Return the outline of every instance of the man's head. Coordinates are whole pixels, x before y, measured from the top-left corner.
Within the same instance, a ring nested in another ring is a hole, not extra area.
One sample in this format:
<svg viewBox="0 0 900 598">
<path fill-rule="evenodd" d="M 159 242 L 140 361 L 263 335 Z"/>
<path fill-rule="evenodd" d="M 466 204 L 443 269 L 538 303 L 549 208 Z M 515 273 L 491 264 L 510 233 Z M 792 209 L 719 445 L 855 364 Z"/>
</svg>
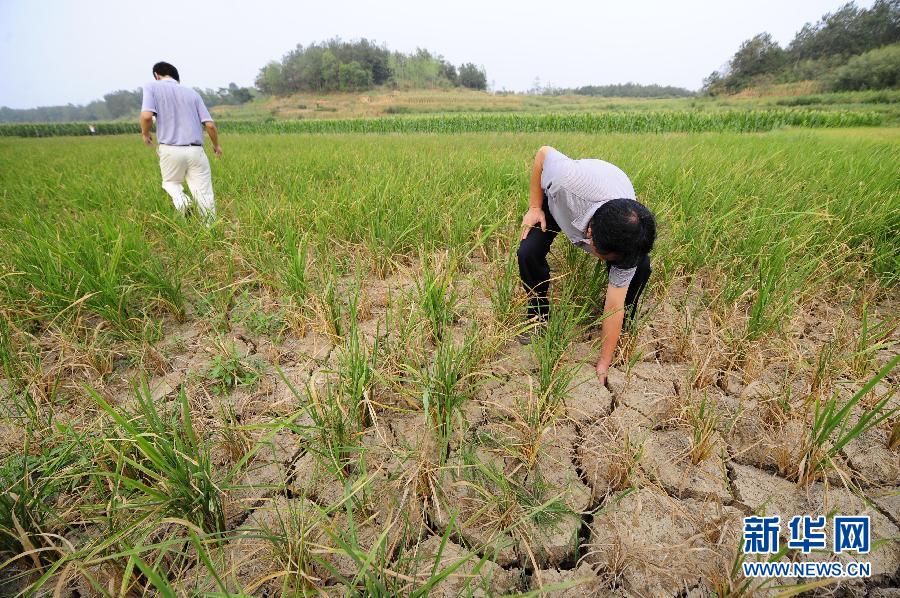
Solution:
<svg viewBox="0 0 900 598">
<path fill-rule="evenodd" d="M 591 238 L 595 248 L 602 258 L 611 264 L 624 269 L 634 267 L 642 255 L 646 254 L 652 249 L 656 235 L 656 223 L 652 212 L 641 203 L 628 199 L 616 199 L 605 203 L 595 211 L 590 224 Z"/>
<path fill-rule="evenodd" d="M 180 82 L 180 79 L 178 71 L 172 64 L 165 62 L 159 62 L 154 65 L 152 70 L 155 78 L 157 80 L 164 77 L 170 77 L 175 80 Z"/>
</svg>

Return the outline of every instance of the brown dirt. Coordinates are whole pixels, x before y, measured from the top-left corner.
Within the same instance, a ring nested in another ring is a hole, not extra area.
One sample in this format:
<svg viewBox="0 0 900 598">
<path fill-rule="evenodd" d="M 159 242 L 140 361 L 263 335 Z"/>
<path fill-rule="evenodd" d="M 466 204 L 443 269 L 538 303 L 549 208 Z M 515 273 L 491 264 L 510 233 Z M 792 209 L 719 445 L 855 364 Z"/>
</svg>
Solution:
<svg viewBox="0 0 900 598">
<path fill-rule="evenodd" d="M 588 562 L 600 567 L 606 579 L 637 595 L 670 595 L 713 580 L 727 579 L 739 538 L 741 511 L 715 503 L 689 499 L 678 500 L 649 487 L 628 494 L 602 510 L 591 523 L 591 538 L 586 558 Z"/>
<path fill-rule="evenodd" d="M 556 598 L 589 598 L 604 594 L 608 591 L 602 579 L 593 570 L 589 565 L 583 563 L 575 569 L 569 570 L 560 570 L 554 569 L 537 571 L 530 577 L 529 590 L 544 590 L 538 595 Z"/>
<path fill-rule="evenodd" d="M 442 581 L 430 590 L 429 596 L 435 597 L 454 598 L 463 595 L 470 595 L 474 597 L 480 597 L 504 594 L 514 590 L 519 585 L 520 575 L 517 571 L 503 569 L 491 560 L 478 557 L 451 541 L 447 541 L 441 548 L 442 538 L 433 536 L 418 545 L 412 552 L 417 561 L 421 563 L 417 571 L 417 577 L 425 581 L 431 577 L 434 564 L 437 560 L 439 572 L 465 561 Z"/>
<path fill-rule="evenodd" d="M 281 514 L 298 510 L 323 518 L 313 539 L 316 554 L 343 575 L 354 576 L 357 564 L 338 547 L 352 516 L 362 551 L 381 550 L 392 564 L 415 555 L 417 575 L 427 578 L 442 535 L 453 524 L 440 563 L 445 566 L 474 555 L 452 575 L 432 589 L 432 596 L 455 596 L 468 589 L 482 596 L 571 584 L 546 595 L 571 597 L 595 595 L 708 596 L 734 582 L 728 575 L 739 544 L 742 517 L 749 514 L 869 514 L 873 530 L 873 580 L 866 585 L 841 581 L 840 590 L 875 595 L 883 589 L 871 586 L 900 583 L 900 452 L 887 448 L 888 434 L 898 415 L 847 444 L 835 457 L 833 470 L 806 486 L 796 484 L 815 400 L 836 396 L 843 404 L 863 384 L 845 369 L 816 394 L 809 385 L 817 347 L 854 323 L 854 318 L 835 306 L 815 305 L 801 311 L 789 328 L 797 352 L 766 358 L 765 345 L 743 347 L 741 358 L 685 288 L 672 287 L 649 323 L 633 337 L 631 368 L 619 363 L 610 372 L 607 389 L 597 384 L 592 365 L 596 342 L 582 339 L 568 351 L 565 364 L 577 367 L 562 411 L 538 428 L 526 426 L 525 413 L 535 396 L 537 364 L 531 348 L 509 341 L 479 366 L 483 373 L 462 409 L 465 421 L 454 433 L 446 465 L 439 466 L 440 452 L 431 423 L 408 386 L 379 387 L 372 392 L 373 424 L 354 441 L 360 451 L 339 478 L 309 440 L 316 430 L 305 392 L 308 387 L 323 391 L 326 380 L 333 380 L 341 350 L 330 337 L 310 329 L 302 337 L 290 332 L 278 343 L 235 327 L 223 337 L 242 355 L 256 355 L 267 363 L 261 382 L 252 388 L 240 387 L 222 397 L 212 396 L 201 376 L 223 339 L 202 324 L 178 325 L 156 349 L 165 363 L 147 380 L 154 402 L 171 406 L 178 390 L 184 387 L 201 431 L 216 442 L 216 462 L 229 467 L 236 459 L 222 440 L 221 406 L 231 406 L 251 445 L 265 439 L 226 496 L 227 523 L 236 536 L 222 553 L 235 586 L 278 592 L 279 579 L 254 584 L 279 567 L 270 542 L 251 537 L 249 530 L 279 525 Z M 363 333 L 374 338 L 392 295 L 411 290 L 409 272 L 399 272 L 365 290 Z M 129 384 L 138 372 L 115 372 L 103 392 L 123 407 L 134 404 Z M 335 574 L 319 564 L 309 571 L 324 593 L 334 593 Z M 21 444 L 15 424 L 0 420 L 1 452 Z M 900 406 L 896 373 L 872 394 L 889 398 L 889 408 Z M 182 580 L 186 588 L 214 590 L 207 576 L 196 569 Z M 479 311 L 487 308 L 477 283 L 459 285 Z M 696 417 L 701 403 L 712 413 L 701 442 L 698 438 Z M 898 354 L 896 344 L 875 354 L 875 366 Z M 854 485 L 865 499 L 847 490 L 845 483 Z M 863 412 L 856 406 L 851 423 Z"/>
</svg>

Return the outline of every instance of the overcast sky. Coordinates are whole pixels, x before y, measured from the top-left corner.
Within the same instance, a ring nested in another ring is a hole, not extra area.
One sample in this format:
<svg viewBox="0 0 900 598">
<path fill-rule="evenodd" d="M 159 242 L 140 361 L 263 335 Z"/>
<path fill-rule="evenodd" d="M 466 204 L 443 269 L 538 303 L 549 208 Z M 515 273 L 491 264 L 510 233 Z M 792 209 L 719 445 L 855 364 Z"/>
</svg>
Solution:
<svg viewBox="0 0 900 598">
<path fill-rule="evenodd" d="M 162 59 L 176 64 L 186 85 L 216 88 L 232 82 L 250 86 L 261 67 L 296 46 L 339 36 L 347 40 L 365 36 L 400 52 L 425 47 L 454 63 L 473 62 L 484 66 L 494 89 L 527 90 L 538 76 L 543 84 L 562 86 L 632 82 L 668 84 L 697 89 L 706 75 L 726 62 L 743 40 L 767 30 L 784 46 L 803 24 L 839 7 L 845 0 L 664 0 L 520 1 L 462 0 L 432 3 L 425 0 L 367 1 L 317 0 L 313 1 L 155 0 L 146 3 L 129 0 L 0 0 L 0 104 L 15 108 L 88 102 L 116 89 L 135 89 L 151 78 L 151 64 Z M 871 6 L 873 0 L 861 0 L 859 6 Z"/>
</svg>

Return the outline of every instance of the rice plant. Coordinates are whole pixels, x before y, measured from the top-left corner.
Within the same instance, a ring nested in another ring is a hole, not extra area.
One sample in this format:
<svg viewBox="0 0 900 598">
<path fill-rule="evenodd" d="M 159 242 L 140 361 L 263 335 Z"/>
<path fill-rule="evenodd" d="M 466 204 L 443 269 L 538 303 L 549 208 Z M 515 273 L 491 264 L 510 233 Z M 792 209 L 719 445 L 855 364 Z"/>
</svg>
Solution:
<svg viewBox="0 0 900 598">
<path fill-rule="evenodd" d="M 715 445 L 715 436 L 717 432 L 719 421 L 719 415 L 714 404 L 708 400 L 708 396 L 704 395 L 698 407 L 690 409 L 689 415 L 692 432 L 692 440 L 690 452 L 690 456 L 692 463 L 696 464 L 709 457 Z"/>
<path fill-rule="evenodd" d="M 26 450 L 23 454 L 8 456 L 0 466 L 0 563 L 11 563 L 21 555 L 22 560 L 31 562 L 39 569 L 61 556 L 61 547 L 57 548 L 57 539 L 54 535 L 59 533 L 61 524 L 71 517 L 67 512 L 73 505 L 60 504 L 55 500 L 58 496 L 78 491 L 80 474 L 86 470 L 87 460 L 77 442 L 65 443 L 51 449 L 32 449 L 32 433 L 28 432 Z"/>
<path fill-rule="evenodd" d="M 868 304 L 863 304 L 861 322 L 858 336 L 850 360 L 850 367 L 854 375 L 860 377 L 866 374 L 871 368 L 874 361 L 875 354 L 880 350 L 891 347 L 893 343 L 888 339 L 897 328 L 898 323 L 887 318 L 877 322 L 871 321 Z"/>
<path fill-rule="evenodd" d="M 893 422 L 887 445 L 887 448 L 892 451 L 900 448 L 900 420 Z"/>
<path fill-rule="evenodd" d="M 461 408 L 464 402 L 470 398 L 473 387 L 472 380 L 473 370 L 479 359 L 479 341 L 480 331 L 474 325 L 467 333 L 463 343 L 457 347 L 450 339 L 442 341 L 435 350 L 432 361 L 425 372 L 414 372 L 420 388 L 422 407 L 428 416 L 439 444 L 439 464 L 443 465 L 448 457 L 451 439 L 455 430 L 461 431 L 463 427 Z"/>
<path fill-rule="evenodd" d="M 897 409 L 886 409 L 890 395 L 884 397 L 870 407 L 864 408 L 857 418 L 852 417 L 853 410 L 872 389 L 900 363 L 900 356 L 895 356 L 873 377 L 848 400 L 841 404 L 836 395 L 823 402 L 816 401 L 813 421 L 805 446 L 798 473 L 801 483 L 808 483 L 815 480 L 831 463 L 832 458 L 848 443 L 866 431 L 878 425 L 896 413 Z"/>
<path fill-rule="evenodd" d="M 165 516 L 184 518 L 207 533 L 218 534 L 225 531 L 225 518 L 223 504 L 223 491 L 249 457 L 248 454 L 227 472 L 219 471 L 213 464 L 208 447 L 195 432 L 186 394 L 182 388 L 178 398 L 179 416 L 161 414 L 153 402 L 147 382 L 135 389 L 136 411 L 132 414 L 126 414 L 113 407 L 97 392 L 90 390 L 89 394 L 98 405 L 115 423 L 116 435 L 102 440 L 104 459 L 110 466 L 103 474 L 121 495 L 112 508 L 130 512 L 155 512 Z"/>
<path fill-rule="evenodd" d="M 445 339 L 449 328 L 455 321 L 457 317 L 457 305 L 459 298 L 453 284 L 453 279 L 455 266 L 451 263 L 430 263 L 423 261 L 421 276 L 416 282 L 416 286 L 420 307 L 424 317 L 430 328 L 431 338 L 434 343 L 438 344 Z"/>
<path fill-rule="evenodd" d="M 810 382 L 810 389 L 813 394 L 819 393 L 822 389 L 827 387 L 829 383 L 833 381 L 836 376 L 836 362 L 839 351 L 836 340 L 832 339 L 823 343 L 817 353 L 815 366 L 812 373 L 812 378 Z"/>
<path fill-rule="evenodd" d="M 515 252 L 509 252 L 505 256 L 501 256 L 500 269 L 493 283 L 490 296 L 493 312 L 498 322 L 502 325 L 508 326 L 524 313 L 524 301 L 517 300 L 520 283 L 518 277 L 518 266 Z"/>
<path fill-rule="evenodd" d="M 11 246 L 7 258 L 18 274 L 11 279 L 7 292 L 15 298 L 31 295 L 39 298 L 34 310 L 53 318 L 72 317 L 82 310 L 98 315 L 115 326 L 115 331 L 124 336 L 134 336 L 141 328 L 141 318 L 163 310 L 178 316 L 184 309 L 184 297 L 178 272 L 169 271 L 153 252 L 141 233 L 134 225 L 118 221 L 111 215 L 92 216 L 54 226 L 46 221 L 28 217 L 22 220 L 14 232 L 17 242 Z"/>
<path fill-rule="evenodd" d="M 537 479 L 527 482 L 508 475 L 492 463 L 484 463 L 472 454 L 465 454 L 466 463 L 472 470 L 471 474 L 473 488 L 485 505 L 479 510 L 476 516 L 481 517 L 485 515 L 491 526 L 495 529 L 504 531 L 524 545 L 532 544 L 534 540 L 532 536 L 534 527 L 552 527 L 560 523 L 563 517 L 572 512 L 562 499 L 552 493 L 550 488 Z M 501 546 L 484 547 L 488 554 Z"/>
<path fill-rule="evenodd" d="M 371 396 L 375 379 L 380 351 L 377 338 L 370 347 L 359 330 L 356 300 L 349 304 L 350 328 L 338 360 L 338 386 L 341 401 L 345 402 L 352 422 L 361 430 L 372 422 L 373 400 Z"/>
<path fill-rule="evenodd" d="M 526 418 L 536 430 L 547 425 L 557 416 L 576 372 L 579 364 L 564 361 L 563 357 L 579 333 L 578 325 L 582 318 L 583 309 L 578 307 L 567 298 L 561 297 L 552 307 L 549 319 L 537 332 L 532 340 L 531 347 L 538 363 L 538 367 L 534 400 L 529 403 Z"/>
<path fill-rule="evenodd" d="M 6 315 L 0 312 L 0 371 L 3 375 L 5 383 L 0 390 L 0 397 L 6 397 L 23 389 L 25 384 L 25 372 L 19 355 L 13 343 L 13 332 L 12 327 Z"/>
<path fill-rule="evenodd" d="M 319 544 L 319 537 L 321 533 L 317 528 L 321 525 L 323 517 L 320 507 L 311 502 L 301 501 L 286 501 L 284 508 L 276 501 L 275 506 L 276 511 L 275 524 L 270 528 L 262 528 L 261 532 L 269 543 L 274 557 L 279 566 L 280 576 L 279 584 L 283 594 L 298 595 L 314 595 L 321 586 L 323 581 L 315 573 L 316 556 L 315 552 Z"/>
<path fill-rule="evenodd" d="M 325 268 L 321 275 L 322 279 L 317 286 L 317 295 L 315 299 L 315 307 L 319 320 L 323 323 L 325 330 L 337 340 L 341 340 L 346 332 L 346 325 L 345 321 L 347 308 L 346 302 L 341 296 L 337 264 L 332 260 Z"/>
<path fill-rule="evenodd" d="M 337 479 L 344 480 L 349 476 L 356 457 L 359 453 L 358 442 L 358 429 L 352 415 L 346 407 L 346 403 L 332 382 L 328 382 L 321 388 L 310 384 L 307 389 L 307 410 L 314 424 L 311 428 L 298 430 L 310 443 L 308 450 L 314 454 Z"/>
<path fill-rule="evenodd" d="M 311 294 L 311 283 L 309 269 L 309 249 L 308 242 L 305 237 L 294 247 L 289 248 L 286 259 L 281 272 L 282 285 L 300 301 L 304 300 Z"/>
</svg>

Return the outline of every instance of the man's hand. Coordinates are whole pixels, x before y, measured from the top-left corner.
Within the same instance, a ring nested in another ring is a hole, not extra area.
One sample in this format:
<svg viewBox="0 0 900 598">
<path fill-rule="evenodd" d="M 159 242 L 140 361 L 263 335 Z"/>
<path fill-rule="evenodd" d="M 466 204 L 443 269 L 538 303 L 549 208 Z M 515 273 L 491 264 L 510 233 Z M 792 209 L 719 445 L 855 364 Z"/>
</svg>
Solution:
<svg viewBox="0 0 900 598">
<path fill-rule="evenodd" d="M 601 386 L 607 387 L 607 380 L 609 365 L 601 358 L 597 363 L 595 369 L 598 380 Z"/>
<path fill-rule="evenodd" d="M 219 158 L 222 154 L 222 150 L 219 141 L 218 135 L 217 128 L 214 122 L 210 120 L 203 123 L 212 143 L 214 154 Z"/>
<path fill-rule="evenodd" d="M 522 223 L 523 229 L 521 240 L 525 240 L 531 228 L 540 225 L 542 231 L 546 232 L 546 217 L 544 211 L 540 208 L 531 207 L 523 217 Z"/>
<path fill-rule="evenodd" d="M 601 384 L 606 385 L 608 369 L 614 358 L 616 346 L 623 326 L 625 297 L 627 293 L 627 287 L 616 287 L 612 285 L 608 285 L 604 308 L 604 316 L 601 327 L 601 334 L 602 340 L 600 353 L 596 368 L 597 377 Z"/>
<path fill-rule="evenodd" d="M 141 111 L 139 119 L 143 140 L 146 146 L 153 146 L 153 141 L 151 131 L 154 113 L 150 111 Z"/>
</svg>

